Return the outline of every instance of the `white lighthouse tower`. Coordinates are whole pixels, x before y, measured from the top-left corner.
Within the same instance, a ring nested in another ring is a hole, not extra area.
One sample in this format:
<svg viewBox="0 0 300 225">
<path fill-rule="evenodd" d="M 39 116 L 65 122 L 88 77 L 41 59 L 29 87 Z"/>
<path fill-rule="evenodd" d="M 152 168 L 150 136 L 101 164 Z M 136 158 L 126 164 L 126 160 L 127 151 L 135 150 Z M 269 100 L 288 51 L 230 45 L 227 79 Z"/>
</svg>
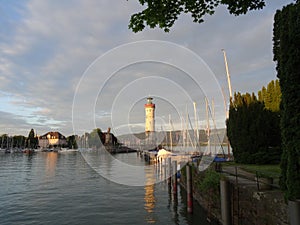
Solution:
<svg viewBox="0 0 300 225">
<path fill-rule="evenodd" d="M 145 111 L 145 131 L 146 135 L 148 135 L 153 132 L 155 131 L 155 103 L 154 105 L 152 101 L 153 99 L 152 97 L 148 97 L 147 99 L 147 103 L 144 105 Z"/>
</svg>

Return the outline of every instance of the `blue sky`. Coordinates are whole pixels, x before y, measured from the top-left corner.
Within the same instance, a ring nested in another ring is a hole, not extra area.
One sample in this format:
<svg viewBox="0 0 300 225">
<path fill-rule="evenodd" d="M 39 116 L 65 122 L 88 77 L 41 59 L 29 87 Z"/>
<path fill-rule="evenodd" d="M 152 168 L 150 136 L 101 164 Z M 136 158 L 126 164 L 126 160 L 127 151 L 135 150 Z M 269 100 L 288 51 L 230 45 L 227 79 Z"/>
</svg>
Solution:
<svg viewBox="0 0 300 225">
<path fill-rule="evenodd" d="M 226 49 L 232 83 L 233 91 L 248 92 L 256 92 L 270 81 L 276 78 L 275 65 L 272 59 L 272 35 L 273 17 L 276 10 L 293 1 L 268 0 L 265 9 L 237 17 L 228 14 L 224 7 L 220 7 L 213 16 L 208 16 L 203 24 L 194 24 L 189 15 L 182 15 L 168 34 L 158 29 L 148 29 L 136 34 L 128 30 L 128 22 L 131 14 L 140 10 L 141 6 L 135 1 L 119 1 L 113 4 L 107 0 L 98 1 L 94 0 L 87 1 L 79 0 L 68 1 L 12 0 L 1 0 L 0 7 L 0 133 L 27 135 L 32 127 L 41 135 L 50 130 L 58 130 L 67 135 L 74 133 L 74 114 L 79 121 L 76 133 L 92 130 L 96 126 L 106 131 L 108 126 L 121 127 L 128 122 L 139 131 L 143 131 L 144 113 L 143 109 L 144 99 L 149 95 L 157 96 L 157 127 L 167 126 L 170 114 L 176 120 L 178 129 L 180 118 L 186 107 L 194 120 L 192 101 L 197 102 L 199 122 L 204 121 L 204 99 L 206 95 L 201 90 L 193 92 L 193 83 L 187 75 L 183 76 L 180 68 L 162 63 L 151 64 L 139 62 L 135 64 L 129 61 L 128 66 L 115 71 L 116 80 L 110 83 L 113 73 L 107 73 L 103 67 L 97 67 L 106 57 L 100 57 L 109 52 L 115 53 L 114 49 L 132 42 L 152 40 L 174 43 L 192 51 L 204 61 L 202 67 L 207 67 L 228 96 L 223 55 L 221 49 Z M 216 102 L 216 111 L 218 126 L 224 126 L 224 114 L 221 109 L 221 102 Z M 133 53 L 129 50 L 119 57 L 110 56 L 110 63 L 114 64 L 123 57 L 129 57 Z M 147 41 L 135 54 L 141 54 L 150 51 Z M 93 110 L 81 111 L 91 101 Z M 86 77 L 90 79 L 85 88 L 78 81 L 85 81 Z M 102 99 L 107 99 L 115 104 L 101 103 Z M 89 98 L 90 90 L 98 92 L 91 94 L 98 99 Z M 156 55 L 169 55 L 161 49 Z M 204 81 L 207 75 L 201 75 L 200 83 Z M 177 103 L 170 101 L 177 94 Z M 91 88 L 91 84 L 97 84 L 99 89 Z M 95 118 L 92 122 L 85 121 L 86 118 Z M 129 121 L 124 122 L 124 113 Z M 101 92 L 100 87 L 104 87 L 105 93 Z M 186 60 L 185 65 L 189 65 L 190 61 Z M 218 96 L 221 90 L 215 90 Z M 74 102 L 74 96 L 79 97 Z M 150 86 L 149 91 L 145 86 Z M 93 71 L 94 75 L 89 75 Z"/>
</svg>

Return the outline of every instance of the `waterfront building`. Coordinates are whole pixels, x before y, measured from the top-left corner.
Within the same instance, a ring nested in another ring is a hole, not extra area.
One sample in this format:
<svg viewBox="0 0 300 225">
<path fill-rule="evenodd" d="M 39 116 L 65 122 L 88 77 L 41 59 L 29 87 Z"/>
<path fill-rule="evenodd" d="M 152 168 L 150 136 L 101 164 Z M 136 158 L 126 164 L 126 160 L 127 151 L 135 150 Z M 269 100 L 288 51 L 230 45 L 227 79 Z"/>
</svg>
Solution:
<svg viewBox="0 0 300 225">
<path fill-rule="evenodd" d="M 117 138 L 115 137 L 113 133 L 111 133 L 111 128 L 109 127 L 106 133 L 105 131 L 103 134 L 104 136 L 103 140 L 104 138 L 104 145 L 116 145 L 118 142 Z"/>
<path fill-rule="evenodd" d="M 58 147 L 64 146 L 68 144 L 67 143 L 66 137 L 59 132 L 49 132 L 39 137 L 38 141 L 41 148 Z"/>
</svg>

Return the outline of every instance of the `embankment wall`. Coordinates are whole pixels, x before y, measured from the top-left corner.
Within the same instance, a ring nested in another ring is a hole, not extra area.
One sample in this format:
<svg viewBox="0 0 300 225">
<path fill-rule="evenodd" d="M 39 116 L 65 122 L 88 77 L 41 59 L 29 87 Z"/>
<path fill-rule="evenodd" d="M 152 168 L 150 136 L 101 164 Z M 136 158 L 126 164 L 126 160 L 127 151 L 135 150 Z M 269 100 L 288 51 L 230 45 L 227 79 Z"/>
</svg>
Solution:
<svg viewBox="0 0 300 225">
<path fill-rule="evenodd" d="M 288 208 L 285 202 L 283 193 L 279 189 L 267 190 L 258 190 L 256 186 L 238 181 L 238 179 L 230 179 L 222 174 L 222 179 L 227 179 L 230 183 L 229 189 L 231 210 L 232 224 L 235 225 L 241 224 L 246 225 L 289 225 L 288 216 Z M 200 185 L 203 181 L 207 173 L 205 172 L 200 172 L 192 166 L 192 176 L 193 196 L 206 211 L 209 217 L 216 218 L 221 222 L 221 217 L 220 188 L 209 188 L 201 191 Z M 181 176 L 180 183 L 185 189 L 186 183 L 185 166 L 181 171 Z"/>
</svg>

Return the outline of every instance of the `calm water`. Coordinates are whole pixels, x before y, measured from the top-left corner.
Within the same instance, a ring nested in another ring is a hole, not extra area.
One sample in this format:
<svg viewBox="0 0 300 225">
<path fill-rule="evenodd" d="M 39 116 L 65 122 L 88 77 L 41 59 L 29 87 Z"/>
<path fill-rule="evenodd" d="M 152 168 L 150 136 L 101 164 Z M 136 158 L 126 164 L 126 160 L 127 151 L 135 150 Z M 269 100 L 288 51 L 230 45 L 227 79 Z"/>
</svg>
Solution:
<svg viewBox="0 0 300 225">
<path fill-rule="evenodd" d="M 206 217 L 200 207 L 195 203 L 194 214 L 191 215 L 186 213 L 185 193 L 181 189 L 176 200 L 169 192 L 165 182 L 153 185 L 136 187 L 117 184 L 102 177 L 93 169 L 86 162 L 81 153 L 77 152 L 63 154 L 53 153 L 37 153 L 31 156 L 23 154 L 0 154 L 0 225 L 12 224 L 109 224 L 187 224 L 207 224 Z M 116 155 L 118 159 L 137 162 L 144 163 L 135 153 Z"/>
</svg>

